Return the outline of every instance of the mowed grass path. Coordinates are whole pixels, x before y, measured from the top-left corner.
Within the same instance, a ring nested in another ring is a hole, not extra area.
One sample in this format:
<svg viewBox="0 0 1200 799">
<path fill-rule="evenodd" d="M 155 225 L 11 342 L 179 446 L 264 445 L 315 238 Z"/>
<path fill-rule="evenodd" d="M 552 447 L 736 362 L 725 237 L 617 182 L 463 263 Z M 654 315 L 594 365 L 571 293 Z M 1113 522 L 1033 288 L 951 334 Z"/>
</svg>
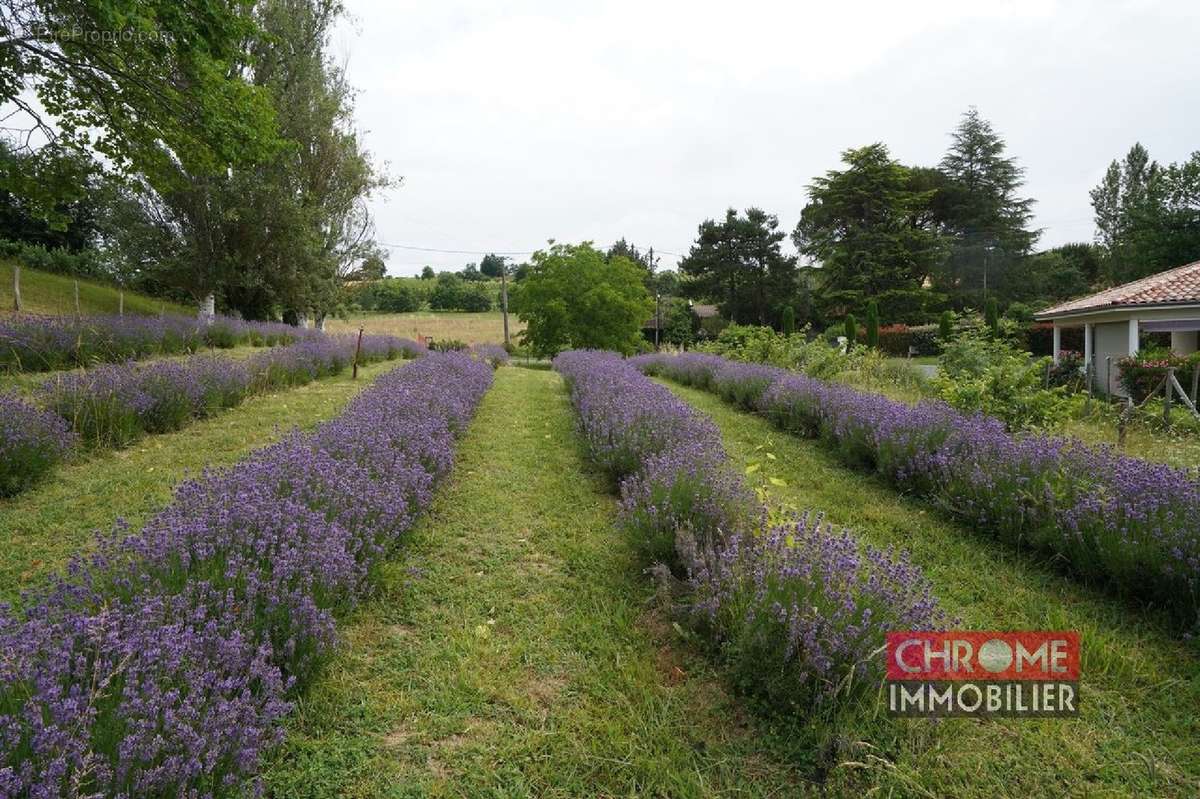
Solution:
<svg viewBox="0 0 1200 799">
<path fill-rule="evenodd" d="M 407 797 L 792 796 L 804 791 L 791 768 L 759 752 L 757 736 L 702 659 L 672 646 L 670 625 L 656 620 L 651 610 L 653 586 L 612 524 L 616 504 L 582 461 L 573 430 L 574 417 L 558 374 L 510 367 L 502 369 L 459 448 L 455 471 L 397 559 L 386 568 L 380 593 L 346 621 L 342 648 L 293 715 L 287 741 L 267 773 L 269 794 L 278 797 Z"/>
<path fill-rule="evenodd" d="M 174 488 L 183 478 L 196 475 L 205 467 L 231 464 L 257 448 L 273 442 L 293 427 L 308 428 L 337 414 L 344 404 L 374 377 L 398 365 L 393 361 L 361 367 L 359 381 L 351 380 L 350 371 L 294 389 L 248 398 L 243 404 L 171 434 L 145 436 L 126 449 L 86 455 L 58 467 L 42 483 L 16 497 L 0 501 L 0 602 L 16 600 L 21 591 L 62 566 L 70 557 L 93 541 L 96 530 L 109 531 L 119 517 L 135 528 L 170 500 Z"/>
<path fill-rule="evenodd" d="M 848 720 L 841 733 L 848 742 L 867 740 L 872 746 L 850 746 L 846 765 L 833 773 L 831 789 L 838 795 L 853 793 L 857 787 L 882 787 L 882 795 L 987 796 L 1190 796 L 1200 795 L 1200 655 L 1195 647 L 1170 636 L 1159 618 L 1082 586 L 1033 554 L 1005 547 L 940 515 L 921 500 L 900 495 L 883 483 L 843 467 L 817 443 L 778 432 L 768 421 L 736 410 L 712 394 L 660 381 L 718 423 L 730 456 L 740 464 L 763 461 L 763 471 L 788 483 L 784 488 L 769 486 L 773 502 L 825 511 L 830 522 L 851 528 L 864 543 L 905 546 L 930 578 L 943 605 L 970 629 L 1075 629 L 1082 635 L 1081 718 L 1074 720 L 947 720 L 938 724 L 882 718 L 882 696 L 877 717 L 867 707 Z"/>
</svg>

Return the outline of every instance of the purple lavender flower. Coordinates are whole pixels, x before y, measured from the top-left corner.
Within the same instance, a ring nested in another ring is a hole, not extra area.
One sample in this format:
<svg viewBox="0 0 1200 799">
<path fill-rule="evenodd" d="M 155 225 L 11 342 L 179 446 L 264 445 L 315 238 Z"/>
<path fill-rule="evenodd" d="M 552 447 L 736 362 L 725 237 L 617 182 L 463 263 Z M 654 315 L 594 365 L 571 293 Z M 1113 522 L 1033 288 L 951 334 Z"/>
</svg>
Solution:
<svg viewBox="0 0 1200 799">
<path fill-rule="evenodd" d="M 69 454 L 76 442 L 76 437 L 60 417 L 33 407 L 13 395 L 0 394 L 0 496 L 5 497 L 19 493 L 35 483 Z"/>
<path fill-rule="evenodd" d="M 353 400 L 342 415 L 306 435 L 295 433 L 228 469 L 209 472 L 180 486 L 172 503 L 133 535 L 119 525 L 88 558 L 78 558 L 54 585 L 23 598 L 21 610 L 0 612 L 0 795 L 58 796 L 63 795 L 240 795 L 253 784 L 262 753 L 280 741 L 282 716 L 335 642 L 335 617 L 367 590 L 381 560 L 395 548 L 452 464 L 454 437 L 463 430 L 492 380 L 492 368 L 464 354 L 432 355 L 383 376 Z"/>
</svg>

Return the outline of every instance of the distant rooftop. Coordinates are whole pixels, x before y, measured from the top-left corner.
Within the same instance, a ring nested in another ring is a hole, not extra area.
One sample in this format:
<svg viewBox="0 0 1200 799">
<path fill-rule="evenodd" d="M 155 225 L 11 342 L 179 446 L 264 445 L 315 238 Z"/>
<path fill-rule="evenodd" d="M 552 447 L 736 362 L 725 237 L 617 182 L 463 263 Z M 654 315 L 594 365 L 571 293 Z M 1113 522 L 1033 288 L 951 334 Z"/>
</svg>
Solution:
<svg viewBox="0 0 1200 799">
<path fill-rule="evenodd" d="M 1046 309 L 1036 314 L 1036 318 L 1050 318 L 1079 313 L 1133 307 L 1157 306 L 1200 303 L 1200 261 L 1192 263 L 1159 273 Z"/>
</svg>

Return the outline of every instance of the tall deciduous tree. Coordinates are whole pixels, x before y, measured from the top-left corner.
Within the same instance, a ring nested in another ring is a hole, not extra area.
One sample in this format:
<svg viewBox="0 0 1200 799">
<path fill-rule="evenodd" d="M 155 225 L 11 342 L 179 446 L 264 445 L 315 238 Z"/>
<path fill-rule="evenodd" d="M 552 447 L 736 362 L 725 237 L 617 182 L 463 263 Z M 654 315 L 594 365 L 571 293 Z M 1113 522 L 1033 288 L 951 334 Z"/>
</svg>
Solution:
<svg viewBox="0 0 1200 799">
<path fill-rule="evenodd" d="M 1113 161 L 1100 184 L 1091 191 L 1097 229 L 1097 239 L 1106 251 L 1106 275 L 1111 282 L 1124 282 L 1200 259 L 1200 152 L 1195 153 L 1186 161 L 1164 167 L 1151 159 L 1147 149 L 1136 143 L 1121 162 Z"/>
<path fill-rule="evenodd" d="M 839 316 L 874 299 L 887 318 L 897 320 L 917 317 L 933 297 L 922 290 L 922 283 L 942 257 L 942 239 L 927 225 L 926 218 L 934 192 L 912 189 L 912 171 L 891 158 L 886 147 L 879 143 L 843 152 L 844 170 L 833 170 L 815 179 L 809 188 L 810 199 L 792 236 L 799 251 L 820 263 L 820 286 L 816 293 L 828 316 Z"/>
<path fill-rule="evenodd" d="M 951 134 L 952 144 L 939 165 L 946 181 L 933 204 L 935 214 L 951 245 L 946 262 L 936 275 L 938 288 L 946 292 L 957 305 L 978 305 L 986 294 L 985 283 L 1000 284 L 1003 271 L 1030 251 L 1040 233 L 1029 229 L 1034 200 L 1018 196 L 1024 181 L 1024 171 L 1013 157 L 1005 156 L 1006 142 L 973 106 L 964 114 L 958 127 Z"/>
<path fill-rule="evenodd" d="M 548 356 L 569 348 L 607 349 L 628 354 L 636 350 L 641 339 L 641 326 L 654 313 L 654 305 L 645 288 L 642 268 L 624 256 L 607 257 L 587 242 L 577 245 L 555 244 L 531 257 L 528 275 L 512 289 L 511 306 L 526 325 L 520 339 L 537 353 Z"/>
<path fill-rule="evenodd" d="M 37 169 L 0 172 L 0 187 L 39 205 L 44 214 L 53 218 L 55 204 L 77 198 L 69 176 L 53 166 L 64 154 L 98 152 L 116 173 L 138 176 L 160 191 L 176 180 L 180 167 L 189 174 L 217 174 L 266 158 L 275 148 L 271 105 L 265 91 L 246 80 L 242 60 L 244 42 L 256 36 L 252 2 L 241 0 L 80 0 L 76 2 L 10 0 L 0 5 L 0 97 L 13 104 L 20 117 L 7 119 L 8 127 L 25 127 L 18 146 L 36 154 Z"/>
<path fill-rule="evenodd" d="M 679 264 L 679 271 L 690 279 L 681 286 L 689 297 L 717 300 L 724 315 L 735 322 L 778 325 L 784 305 L 791 301 L 796 289 L 796 262 L 794 257 L 784 254 L 780 246 L 786 234 L 779 230 L 778 217 L 756 208 L 748 208 L 743 216 L 730 207 L 721 221 L 707 220 L 700 225 L 697 237 L 688 254 Z"/>
<path fill-rule="evenodd" d="M 373 224 L 364 202 L 369 194 L 389 184 L 372 163 L 352 127 L 352 90 L 325 52 L 330 32 L 342 9 L 337 0 L 260 0 L 253 11 L 259 33 L 246 42 L 238 66 L 272 102 L 284 144 L 272 157 L 249 168 L 216 175 L 189 171 L 180 163 L 171 189 L 160 191 L 146 181 L 131 202 L 140 206 L 145 225 L 157 231 L 153 238 L 129 229 L 117 234 L 131 240 L 119 250 L 145 259 L 136 249 L 138 242 L 157 242 L 162 278 L 199 298 L 216 291 L 225 305 L 255 319 L 290 310 L 322 316 L 338 301 L 338 282 L 374 253 Z"/>
</svg>

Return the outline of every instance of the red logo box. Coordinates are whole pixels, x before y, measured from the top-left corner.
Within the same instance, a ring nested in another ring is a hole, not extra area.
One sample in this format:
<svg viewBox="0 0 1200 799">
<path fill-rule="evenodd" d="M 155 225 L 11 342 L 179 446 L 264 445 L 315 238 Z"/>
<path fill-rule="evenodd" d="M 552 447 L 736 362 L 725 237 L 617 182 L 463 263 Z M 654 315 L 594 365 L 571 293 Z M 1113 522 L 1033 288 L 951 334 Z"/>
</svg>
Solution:
<svg viewBox="0 0 1200 799">
<path fill-rule="evenodd" d="M 887 679 L 894 681 L 1005 681 L 1078 682 L 1080 670 L 1080 638 L 1077 631 L 1019 631 L 1015 632 L 961 631 L 899 631 L 887 633 Z"/>
</svg>

